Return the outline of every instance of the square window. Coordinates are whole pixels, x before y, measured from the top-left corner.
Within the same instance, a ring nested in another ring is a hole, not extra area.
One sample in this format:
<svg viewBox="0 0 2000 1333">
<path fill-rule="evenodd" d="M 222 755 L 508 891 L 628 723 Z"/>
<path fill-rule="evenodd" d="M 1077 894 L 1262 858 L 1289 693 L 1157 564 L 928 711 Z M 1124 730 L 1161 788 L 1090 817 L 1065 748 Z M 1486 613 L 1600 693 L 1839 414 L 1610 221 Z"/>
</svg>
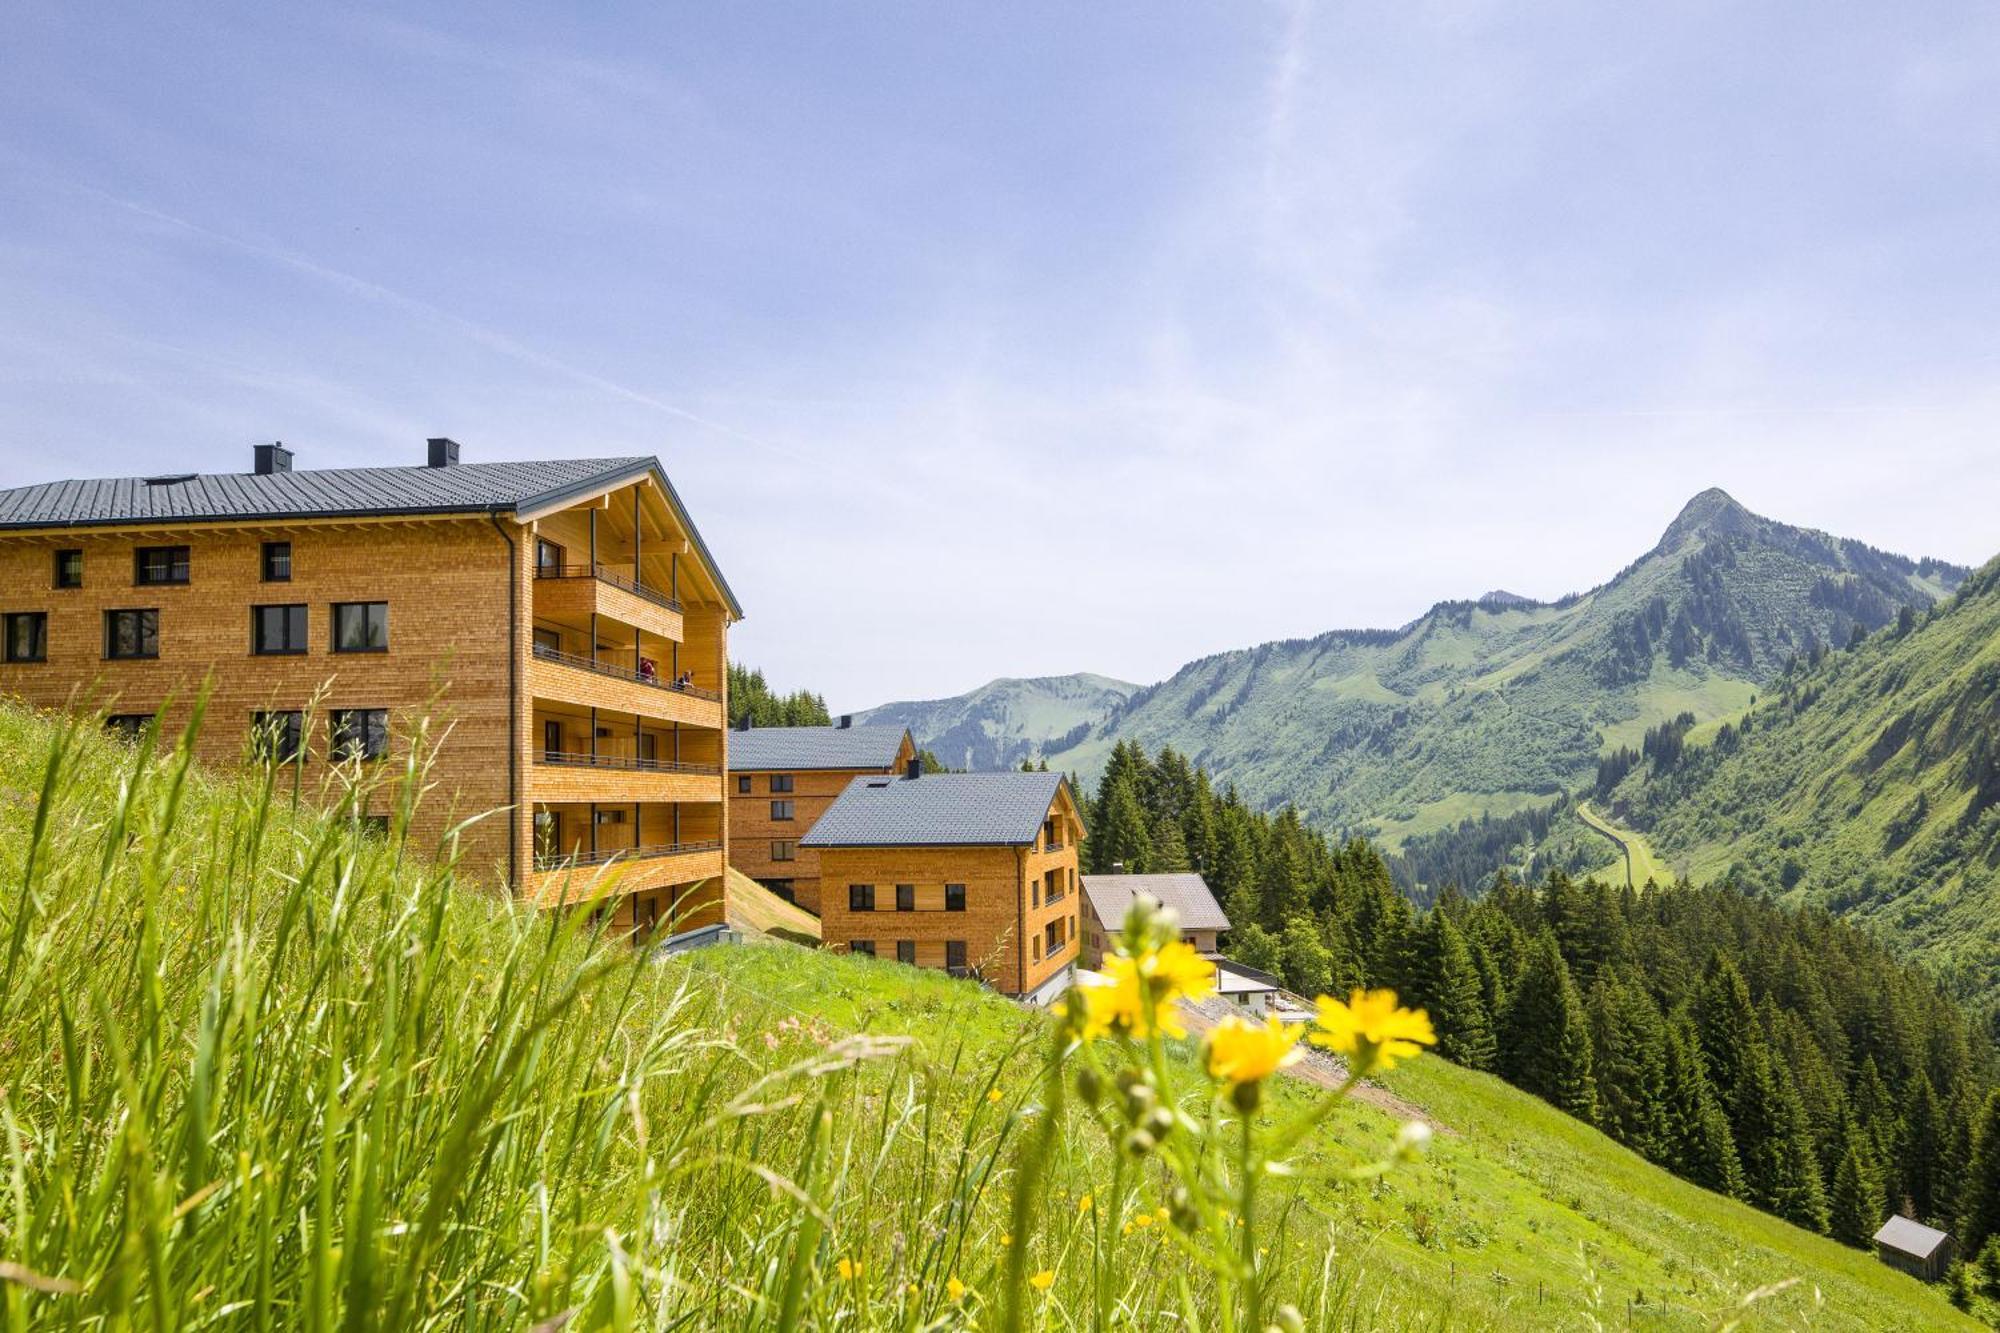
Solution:
<svg viewBox="0 0 2000 1333">
<path fill-rule="evenodd" d="M 896 945 L 897 960 L 901 963 L 913 965 L 916 961 L 916 944 L 914 940 L 898 940 Z"/>
<path fill-rule="evenodd" d="M 945 911 L 962 912 L 966 910 L 966 886 L 962 884 L 945 884 Z"/>
<path fill-rule="evenodd" d="M 742 794 L 750 794 L 753 789 L 753 778 L 747 775 L 740 775 L 737 779 L 737 793 Z"/>
<path fill-rule="evenodd" d="M 772 840 L 771 845 L 771 859 L 776 862 L 790 862 L 796 860 L 796 842 L 789 840 Z"/>
<path fill-rule="evenodd" d="M 373 760 L 386 756 L 388 749 L 388 711 L 384 709 L 338 709 L 332 711 L 330 734 L 332 756 L 337 762 L 352 759 Z"/>
<path fill-rule="evenodd" d="M 792 793 L 794 789 L 794 777 L 790 774 L 772 774 L 769 778 L 769 791 L 774 794 L 785 794 Z"/>
<path fill-rule="evenodd" d="M 307 608 L 305 604 L 255 606 L 251 607 L 252 627 L 252 653 L 259 655 L 304 654 L 307 650 Z"/>
<path fill-rule="evenodd" d="M 964 940 L 948 940 L 945 945 L 947 969 L 956 973 L 963 973 L 967 967 L 967 946 Z"/>
<path fill-rule="evenodd" d="M 784 822 L 792 821 L 794 817 L 794 802 L 790 800 L 772 800 L 770 804 L 770 817 L 773 821 Z"/>
<path fill-rule="evenodd" d="M 253 752 L 261 761 L 284 763 L 299 761 L 304 757 L 303 736 L 304 714 L 298 710 L 252 713 L 251 739 Z"/>
<path fill-rule="evenodd" d="M 288 541 L 263 542 L 261 562 L 263 582 L 290 582 L 292 575 L 292 544 Z"/>
<path fill-rule="evenodd" d="M 59 588 L 78 588 L 83 586 L 83 551 L 74 549 L 56 550 L 54 557 L 54 587 Z"/>
<path fill-rule="evenodd" d="M 138 610 L 114 610 L 105 612 L 105 658 L 115 660 L 149 659 L 158 657 L 158 611 L 154 609 Z"/>
<path fill-rule="evenodd" d="M 131 742 L 138 740 L 155 720 L 155 716 L 151 714 L 113 714 L 106 716 L 104 723 L 106 731 L 124 741 Z"/>
<path fill-rule="evenodd" d="M 185 584 L 189 582 L 189 546 L 139 547 L 135 553 L 135 584 L 143 586 Z"/>
<path fill-rule="evenodd" d="M 849 953 L 858 955 L 875 956 L 875 948 L 873 940 L 849 940 Z"/>
<path fill-rule="evenodd" d="M 875 902 L 875 890 L 873 884 L 849 884 L 849 910 L 857 912 L 874 910 Z"/>
<path fill-rule="evenodd" d="M 359 652 L 387 652 L 389 647 L 388 628 L 388 602 L 366 602 L 333 604 L 333 651 L 342 653 Z"/>
<path fill-rule="evenodd" d="M 896 910 L 900 912 L 911 912 L 915 910 L 914 897 L 914 885 L 908 884 L 897 884 L 895 888 Z"/>
<path fill-rule="evenodd" d="M 7 663 L 39 663 L 47 661 L 47 612 L 19 612 L 5 614 L 4 619 L 4 642 L 0 642 L 0 654 Z"/>
</svg>

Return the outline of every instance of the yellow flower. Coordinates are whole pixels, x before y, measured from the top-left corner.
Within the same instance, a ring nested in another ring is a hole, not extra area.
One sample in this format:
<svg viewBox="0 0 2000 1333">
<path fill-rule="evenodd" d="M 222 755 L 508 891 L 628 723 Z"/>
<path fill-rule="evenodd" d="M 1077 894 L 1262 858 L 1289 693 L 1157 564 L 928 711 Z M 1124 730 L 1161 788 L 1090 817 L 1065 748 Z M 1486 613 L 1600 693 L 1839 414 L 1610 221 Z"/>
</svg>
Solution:
<svg viewBox="0 0 2000 1333">
<path fill-rule="evenodd" d="M 1190 945 L 1176 941 L 1156 950 L 1148 950 L 1135 958 L 1118 955 L 1106 959 L 1102 970 L 1110 983 L 1088 987 L 1082 992 L 1086 1013 L 1084 1038 L 1091 1039 L 1117 1031 L 1143 1041 L 1156 1030 L 1167 1036 L 1184 1037 L 1187 1030 L 1179 1023 L 1173 1004 L 1178 998 L 1200 999 L 1214 993 L 1215 967 Z"/>
<path fill-rule="evenodd" d="M 1156 1211 L 1156 1216 L 1162 1223 L 1171 1220 L 1171 1211 L 1168 1206 L 1162 1205 Z"/>
<path fill-rule="evenodd" d="M 993 1088 L 988 1091 L 987 1096 L 987 1101 L 991 1104 L 998 1104 L 1003 1098 L 1003 1093 L 997 1088 Z"/>
<path fill-rule="evenodd" d="M 1011 1233 L 1004 1233 L 1000 1242 L 1003 1248 L 1011 1247 L 1013 1240 Z"/>
<path fill-rule="evenodd" d="M 1089 1212 L 1093 1205 L 1093 1199 L 1091 1195 L 1086 1192 L 1078 1201 L 1077 1208 L 1079 1213 Z"/>
<path fill-rule="evenodd" d="M 964 1283 L 954 1275 L 948 1280 L 946 1287 L 948 1298 L 955 1303 L 961 1301 L 967 1293 L 968 1289 Z"/>
<path fill-rule="evenodd" d="M 1347 1003 L 1322 995 L 1317 999 L 1317 1029 L 1311 1037 L 1313 1043 L 1354 1058 L 1355 1073 L 1362 1074 L 1393 1068 L 1396 1062 L 1419 1054 L 1421 1046 L 1435 1044 L 1436 1036 L 1426 1011 L 1401 1008 L 1393 989 L 1365 990 L 1356 987 Z"/>
<path fill-rule="evenodd" d="M 1142 1229 L 1152 1226 L 1155 1219 L 1153 1214 L 1143 1213 L 1136 1216 L 1133 1220 L 1133 1224 Z"/>
<path fill-rule="evenodd" d="M 1233 1015 L 1222 1019 L 1207 1037 L 1207 1069 L 1213 1078 L 1232 1085 L 1257 1082 L 1296 1062 L 1303 1054 L 1297 1047 L 1301 1029 L 1270 1014 L 1261 1025 Z"/>
<path fill-rule="evenodd" d="M 907 1285 L 907 1293 L 911 1296 L 916 1296 L 920 1295 L 920 1288 L 917 1283 L 912 1282 Z"/>
<path fill-rule="evenodd" d="M 860 1276 L 862 1269 L 859 1263 L 843 1256 L 838 1261 L 836 1267 L 840 1278 L 844 1281 L 851 1281 Z"/>
<path fill-rule="evenodd" d="M 1030 1284 L 1038 1291 L 1046 1291 L 1052 1286 L 1055 1279 L 1055 1275 L 1052 1270 L 1045 1269 L 1038 1272 L 1030 1278 Z"/>
</svg>

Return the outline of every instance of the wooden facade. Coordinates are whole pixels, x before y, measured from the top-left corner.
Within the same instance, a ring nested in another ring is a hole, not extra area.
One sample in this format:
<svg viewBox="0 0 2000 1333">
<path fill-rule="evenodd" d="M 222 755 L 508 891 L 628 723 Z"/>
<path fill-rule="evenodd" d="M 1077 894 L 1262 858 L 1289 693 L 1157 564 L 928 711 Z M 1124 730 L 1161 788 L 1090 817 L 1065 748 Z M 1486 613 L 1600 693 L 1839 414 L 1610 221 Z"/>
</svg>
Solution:
<svg viewBox="0 0 2000 1333">
<path fill-rule="evenodd" d="M 785 898 L 814 913 L 821 912 L 820 851 L 797 844 L 853 779 L 866 774 L 897 774 L 916 757 L 914 747 L 906 734 L 892 761 L 878 768 L 814 769 L 730 769 L 728 786 L 730 807 L 728 859 L 731 866 Z"/>
<path fill-rule="evenodd" d="M 708 567 L 664 478 L 649 466 L 611 478 L 545 512 L 421 513 L 244 521 L 188 519 L 0 530 L 0 614 L 38 616 L 46 627 L 41 661 L 0 660 L 0 693 L 43 708 L 92 707 L 130 726 L 159 715 L 165 728 L 183 725 L 197 693 L 209 691 L 197 757 L 220 766 L 249 760 L 260 719 L 284 733 L 296 713 L 305 789 L 332 792 L 341 786 L 330 749 L 336 720 L 362 740 L 387 739 L 382 753 L 351 765 L 371 778 L 366 814 L 385 818 L 394 803 L 389 779 L 427 722 L 432 784 L 410 833 L 417 846 L 434 846 L 462 819 L 495 811 L 462 835 L 462 873 L 549 906 L 605 891 L 615 925 L 718 921 L 728 810 L 724 792 L 727 628 L 737 613 L 718 571 Z M 113 654 L 131 645 L 151 649 L 145 657 Z M 151 639 L 112 641 L 145 626 Z"/>
</svg>

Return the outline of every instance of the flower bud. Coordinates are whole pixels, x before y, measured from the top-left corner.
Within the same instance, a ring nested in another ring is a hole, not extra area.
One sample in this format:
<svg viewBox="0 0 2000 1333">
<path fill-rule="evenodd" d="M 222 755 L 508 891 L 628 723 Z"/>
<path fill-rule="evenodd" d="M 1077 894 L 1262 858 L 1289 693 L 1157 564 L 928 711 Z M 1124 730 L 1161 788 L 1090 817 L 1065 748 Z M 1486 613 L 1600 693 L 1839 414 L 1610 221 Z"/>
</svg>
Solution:
<svg viewBox="0 0 2000 1333">
<path fill-rule="evenodd" d="M 1189 1193 L 1185 1187 L 1177 1186 L 1173 1191 L 1168 1204 L 1171 1223 L 1184 1232 L 1191 1233 L 1195 1231 L 1199 1222 L 1199 1218 Z"/>
<path fill-rule="evenodd" d="M 1280 1333 L 1304 1333 L 1305 1325 L 1302 1315 L 1295 1306 L 1288 1303 L 1280 1305 L 1274 1313 L 1274 1322 L 1272 1327 Z"/>
<path fill-rule="evenodd" d="M 1157 1141 L 1154 1136 L 1144 1129 L 1136 1129 L 1126 1135 L 1123 1144 L 1124 1149 L 1127 1154 L 1134 1157 L 1144 1157 L 1149 1155 L 1157 1148 Z"/>
<path fill-rule="evenodd" d="M 1408 1121 L 1400 1127 L 1395 1139 L 1394 1149 L 1396 1157 L 1403 1161 L 1413 1161 L 1423 1156 L 1433 1137 L 1433 1130 L 1428 1124 L 1420 1121 Z"/>
<path fill-rule="evenodd" d="M 1173 1113 L 1166 1106 L 1156 1106 L 1144 1119 L 1141 1128 L 1152 1135 L 1157 1141 L 1165 1138 L 1175 1129 L 1176 1121 Z"/>
<path fill-rule="evenodd" d="M 1261 1083 L 1253 1081 L 1234 1084 L 1230 1093 L 1232 1103 L 1241 1114 L 1248 1115 L 1256 1111 L 1261 1102 Z"/>
</svg>

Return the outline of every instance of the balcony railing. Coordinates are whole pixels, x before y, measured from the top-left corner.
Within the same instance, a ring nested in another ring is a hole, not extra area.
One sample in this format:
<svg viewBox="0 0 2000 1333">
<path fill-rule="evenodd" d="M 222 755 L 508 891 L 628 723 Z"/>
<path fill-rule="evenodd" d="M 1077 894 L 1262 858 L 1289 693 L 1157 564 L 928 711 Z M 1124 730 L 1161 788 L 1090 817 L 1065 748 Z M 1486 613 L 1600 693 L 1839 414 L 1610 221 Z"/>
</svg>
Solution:
<svg viewBox="0 0 2000 1333">
<path fill-rule="evenodd" d="M 712 702 L 721 702 L 721 692 L 663 678 L 656 673 L 616 665 L 603 660 L 565 652 L 538 643 L 533 646 L 533 653 L 536 658 L 669 691 Z"/>
<path fill-rule="evenodd" d="M 703 775 L 720 775 L 720 765 L 610 755 L 595 755 L 585 752 L 544 751 L 536 751 L 535 762 L 543 765 Z"/>
<path fill-rule="evenodd" d="M 1045 843 L 1042 849 L 1043 853 L 1055 853 L 1060 852 L 1065 849 L 1066 844 L 1058 840 L 1051 839 Z"/>
<path fill-rule="evenodd" d="M 562 564 L 538 564 L 535 569 L 535 578 L 542 579 L 592 578 L 624 590 L 678 614 L 684 610 L 681 603 L 659 590 L 613 570 L 602 564 Z"/>
<path fill-rule="evenodd" d="M 603 849 L 595 852 L 579 851 L 568 853 L 536 853 L 535 870 L 544 871 L 576 867 L 590 867 L 628 860 L 648 860 L 685 854 L 720 850 L 723 844 L 718 840 L 698 842 Z"/>
</svg>

